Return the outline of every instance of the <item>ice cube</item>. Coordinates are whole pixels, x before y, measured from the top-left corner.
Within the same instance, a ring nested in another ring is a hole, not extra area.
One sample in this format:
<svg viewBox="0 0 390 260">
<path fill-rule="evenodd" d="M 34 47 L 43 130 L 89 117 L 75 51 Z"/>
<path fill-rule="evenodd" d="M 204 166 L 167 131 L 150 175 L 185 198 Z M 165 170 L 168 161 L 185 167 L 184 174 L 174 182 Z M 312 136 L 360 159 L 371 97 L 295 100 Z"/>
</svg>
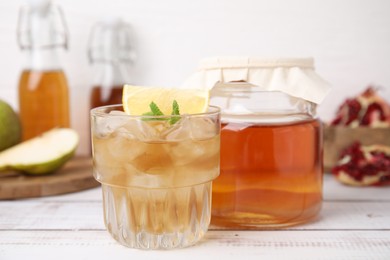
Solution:
<svg viewBox="0 0 390 260">
<path fill-rule="evenodd" d="M 167 152 L 170 155 L 171 159 L 175 165 L 184 165 L 202 159 L 206 153 L 209 153 L 208 149 L 210 149 L 208 146 L 209 141 L 205 141 L 216 136 L 218 128 L 215 123 L 211 120 L 199 117 L 184 117 L 180 121 L 175 124 L 172 128 L 167 131 L 165 139 L 168 141 L 174 141 L 168 146 L 166 146 Z"/>
<path fill-rule="evenodd" d="M 168 174 L 167 172 L 163 171 L 159 171 L 165 174 L 150 174 L 141 172 L 138 174 L 132 176 L 131 182 L 131 186 L 139 187 L 156 188 L 161 188 L 168 187 L 172 186 L 172 182 L 173 174 Z"/>
<path fill-rule="evenodd" d="M 166 152 L 168 152 L 171 158 L 172 162 L 176 165 L 185 165 L 191 162 L 195 161 L 201 157 L 206 153 L 205 146 L 197 142 L 190 139 L 187 139 L 189 140 L 177 142 L 176 144 L 170 146 L 170 150 Z"/>
<path fill-rule="evenodd" d="M 168 172 L 172 164 L 171 160 L 166 148 L 167 144 L 155 142 L 156 143 L 143 143 L 145 147 L 145 152 L 133 160 L 133 164 L 138 170 L 146 173 L 155 174 L 165 174 L 165 172 Z"/>
<path fill-rule="evenodd" d="M 93 122 L 95 135 L 99 136 L 100 137 L 106 137 L 112 133 L 117 129 L 121 127 L 127 123 L 129 119 L 125 116 L 121 116 L 122 114 L 125 115 L 124 112 L 118 111 L 111 111 L 110 114 L 116 116 L 95 117 L 95 122 Z"/>
<path fill-rule="evenodd" d="M 180 141 L 184 140 L 191 139 L 191 128 L 190 123 L 188 117 L 184 116 L 181 119 L 161 134 L 167 141 Z"/>
<path fill-rule="evenodd" d="M 115 136 L 110 139 L 110 143 L 107 148 L 113 160 L 119 163 L 125 163 L 133 160 L 145 152 L 145 144 L 129 136 L 127 132 L 118 132 Z"/>
<path fill-rule="evenodd" d="M 213 120 L 209 118 L 199 117 L 191 117 L 189 121 L 190 121 L 190 125 L 191 137 L 194 139 L 208 139 L 214 137 L 214 136 L 219 133 L 217 132 L 219 129 L 219 124 L 216 124 Z"/>
<path fill-rule="evenodd" d="M 191 138 L 172 144 L 169 151 L 167 151 L 175 165 L 202 164 L 210 158 L 214 156 L 219 154 L 219 147 L 220 141 L 218 133 L 216 132 L 218 128 L 214 123 L 208 122 L 202 121 L 197 122 L 195 129 L 193 127 L 191 133 Z M 199 122 L 203 122 L 204 123 L 203 127 L 198 124 Z"/>
<path fill-rule="evenodd" d="M 160 138 L 158 130 L 151 124 L 152 123 L 147 121 L 143 121 L 139 119 L 132 119 L 127 122 L 122 126 L 123 128 L 118 130 L 121 131 L 119 132 L 126 133 L 130 137 L 138 140 L 144 142 L 156 141 L 160 140 Z"/>
</svg>

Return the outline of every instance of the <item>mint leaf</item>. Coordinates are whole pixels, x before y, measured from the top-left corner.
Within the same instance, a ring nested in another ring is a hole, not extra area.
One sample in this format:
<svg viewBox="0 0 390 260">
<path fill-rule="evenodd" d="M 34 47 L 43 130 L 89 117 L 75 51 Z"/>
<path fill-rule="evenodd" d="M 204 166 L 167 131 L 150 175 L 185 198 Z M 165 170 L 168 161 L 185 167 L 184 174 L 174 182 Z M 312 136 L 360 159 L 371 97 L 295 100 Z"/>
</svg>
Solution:
<svg viewBox="0 0 390 260">
<path fill-rule="evenodd" d="M 176 122 L 180 120 L 179 114 L 180 116 L 180 111 L 179 106 L 176 100 L 174 100 L 172 106 L 172 111 L 171 115 L 175 115 L 175 117 L 171 117 L 170 122 L 171 125 L 175 124 Z"/>
<path fill-rule="evenodd" d="M 146 118 L 141 119 L 145 121 L 158 120 L 168 120 L 167 118 L 163 118 L 153 117 L 152 116 L 162 116 L 164 115 L 159 108 L 156 103 L 152 102 L 151 102 L 149 106 L 151 111 L 141 114 L 144 116 L 150 116 L 152 117 Z M 169 123 L 172 125 L 179 121 L 181 119 L 180 115 L 180 111 L 179 106 L 176 100 L 174 100 L 172 106 L 172 111 L 171 115 L 174 116 L 169 119 Z"/>
<path fill-rule="evenodd" d="M 149 106 L 154 116 L 162 116 L 163 114 L 157 105 L 153 102 L 151 102 Z"/>
<path fill-rule="evenodd" d="M 173 101 L 172 110 L 172 115 L 180 115 L 180 111 L 179 106 L 176 100 Z"/>
<path fill-rule="evenodd" d="M 153 116 L 154 115 L 153 112 L 148 112 L 141 115 L 145 116 Z"/>
<path fill-rule="evenodd" d="M 149 121 L 156 120 L 156 118 L 150 117 L 146 118 L 142 118 L 143 121 Z M 142 114 L 142 116 L 153 116 L 154 115 L 153 112 L 149 112 Z"/>
<path fill-rule="evenodd" d="M 163 116 L 163 114 L 157 105 L 153 102 L 151 102 L 149 106 L 151 110 L 152 111 L 150 111 L 141 115 L 145 116 Z M 168 120 L 164 118 L 160 118 L 150 117 L 148 118 L 144 118 L 141 120 L 146 121 L 163 120 Z"/>
</svg>

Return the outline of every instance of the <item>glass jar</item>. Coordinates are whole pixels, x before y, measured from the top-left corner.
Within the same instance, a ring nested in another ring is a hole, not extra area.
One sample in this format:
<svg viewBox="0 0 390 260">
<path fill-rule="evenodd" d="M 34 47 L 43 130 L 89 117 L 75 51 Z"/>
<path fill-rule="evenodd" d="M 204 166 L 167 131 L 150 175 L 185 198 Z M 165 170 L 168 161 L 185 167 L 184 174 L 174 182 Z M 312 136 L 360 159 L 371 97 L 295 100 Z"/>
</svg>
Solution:
<svg viewBox="0 0 390 260">
<path fill-rule="evenodd" d="M 203 61 L 197 72 L 183 84 L 187 87 L 201 85 L 210 89 L 210 104 L 221 108 L 221 149 L 220 176 L 213 182 L 212 207 L 212 225 L 232 228 L 257 229 L 285 227 L 309 221 L 315 218 L 321 209 L 322 199 L 322 151 L 323 147 L 321 123 L 316 115 L 316 107 L 329 91 L 328 84 L 313 72 L 313 59 L 281 59 L 271 60 L 219 58 Z"/>
<path fill-rule="evenodd" d="M 68 34 L 64 15 L 61 8 L 57 5 L 53 4 L 48 0 L 39 0 L 35 1 L 31 1 L 20 9 L 17 32 L 19 46 L 25 55 L 26 63 L 20 77 L 18 89 L 19 99 L 19 109 L 21 122 L 23 130 L 23 140 L 27 140 L 43 133 L 55 127 L 70 127 L 69 89 L 66 77 L 61 64 L 59 52 L 63 49 L 67 49 Z"/>
<path fill-rule="evenodd" d="M 320 122 L 315 116 L 315 104 L 277 91 L 273 92 L 258 90 L 251 86 L 233 84 L 226 86 L 216 86 L 211 93 L 211 104 L 219 106 L 222 110 L 221 151 L 220 177 L 213 182 L 212 209 L 212 223 L 219 226 L 264 227 L 275 227 L 296 224 L 310 220 L 320 211 L 322 198 L 322 130 Z"/>
<path fill-rule="evenodd" d="M 90 109 L 100 106 L 112 105 L 122 103 L 122 93 L 123 85 L 132 82 L 132 72 L 135 55 L 133 44 L 133 34 L 131 26 L 120 18 L 114 17 L 108 17 L 96 23 L 93 27 L 91 31 L 88 47 L 88 54 L 89 60 L 93 67 L 94 76 L 92 86 L 90 93 Z"/>
</svg>

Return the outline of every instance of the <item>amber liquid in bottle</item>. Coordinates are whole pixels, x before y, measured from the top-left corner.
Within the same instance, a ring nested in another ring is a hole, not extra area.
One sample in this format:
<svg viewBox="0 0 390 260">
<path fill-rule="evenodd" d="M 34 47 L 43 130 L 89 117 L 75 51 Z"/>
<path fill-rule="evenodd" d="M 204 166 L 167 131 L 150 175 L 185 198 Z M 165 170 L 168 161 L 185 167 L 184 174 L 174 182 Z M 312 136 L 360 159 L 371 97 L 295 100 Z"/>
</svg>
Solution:
<svg viewBox="0 0 390 260">
<path fill-rule="evenodd" d="M 96 107 L 109 105 L 120 104 L 122 103 L 122 94 L 123 86 L 116 86 L 112 87 L 108 90 L 109 94 L 106 98 L 103 92 L 103 88 L 99 86 L 94 86 L 91 91 L 90 98 L 90 107 L 91 109 Z"/>
<path fill-rule="evenodd" d="M 19 98 L 20 114 L 23 130 L 23 140 L 27 140 L 55 127 L 70 127 L 69 104 L 69 96 L 67 82 L 64 74 L 62 70 L 44 71 L 36 71 L 26 70 L 22 72 L 19 84 Z"/>
<path fill-rule="evenodd" d="M 228 227 L 259 228 L 271 228 L 288 226 L 308 221 L 314 217 L 320 211 L 322 200 L 322 152 L 321 129 L 319 121 L 311 120 L 291 124 L 259 125 L 248 125 L 233 123 L 223 124 L 221 132 L 221 174 L 213 183 L 212 208 L 212 224 Z"/>
</svg>

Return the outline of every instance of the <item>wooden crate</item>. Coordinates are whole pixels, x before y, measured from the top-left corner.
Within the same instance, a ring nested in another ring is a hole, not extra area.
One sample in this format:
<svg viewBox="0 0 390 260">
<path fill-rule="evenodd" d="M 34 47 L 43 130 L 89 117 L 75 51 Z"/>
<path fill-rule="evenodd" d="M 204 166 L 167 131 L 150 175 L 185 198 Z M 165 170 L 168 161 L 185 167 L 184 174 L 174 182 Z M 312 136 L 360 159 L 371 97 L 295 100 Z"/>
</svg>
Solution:
<svg viewBox="0 0 390 260">
<path fill-rule="evenodd" d="M 324 125 L 324 168 L 325 172 L 330 172 L 332 167 L 334 166 L 338 159 L 341 151 L 353 143 L 357 141 L 364 145 L 381 144 L 390 146 L 390 128 L 375 128 L 363 127 L 353 128 L 342 126 L 330 126 Z"/>
</svg>

